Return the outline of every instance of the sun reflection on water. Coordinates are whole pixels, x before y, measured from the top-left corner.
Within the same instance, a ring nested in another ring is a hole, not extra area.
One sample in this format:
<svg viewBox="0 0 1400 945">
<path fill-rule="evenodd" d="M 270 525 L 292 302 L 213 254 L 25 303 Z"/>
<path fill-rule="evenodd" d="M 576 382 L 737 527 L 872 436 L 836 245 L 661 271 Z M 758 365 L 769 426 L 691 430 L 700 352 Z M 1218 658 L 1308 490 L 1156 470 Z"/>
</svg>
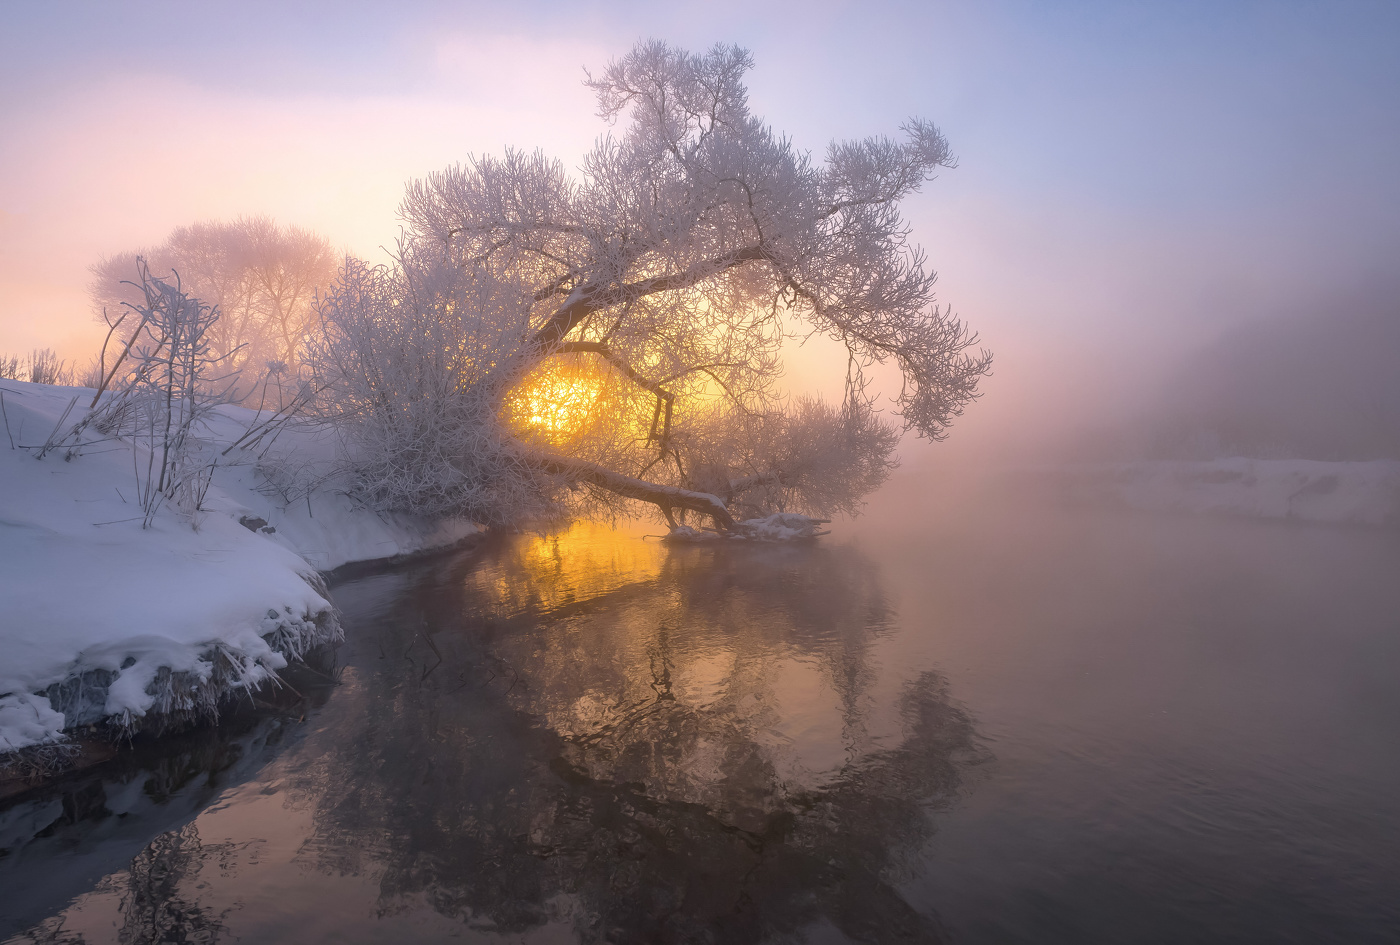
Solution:
<svg viewBox="0 0 1400 945">
<path fill-rule="evenodd" d="M 674 547 L 602 525 L 582 523 L 556 535 L 519 536 L 504 555 L 463 575 L 470 600 L 499 627 L 496 652 L 532 682 L 511 695 L 521 708 L 545 720 L 549 728 L 573 739 L 635 740 L 647 731 L 657 755 L 646 776 L 671 781 L 667 791 L 698 802 L 715 801 L 707 792 L 733 774 L 701 761 L 720 731 L 724 742 L 752 742 L 782 781 L 813 785 L 834 774 L 853 757 L 853 739 L 869 742 L 861 689 L 870 682 L 865 656 L 872 634 L 881 632 L 882 599 L 860 566 L 816 549 L 777 547 Z M 711 733 L 680 734 L 697 725 Z"/>
</svg>

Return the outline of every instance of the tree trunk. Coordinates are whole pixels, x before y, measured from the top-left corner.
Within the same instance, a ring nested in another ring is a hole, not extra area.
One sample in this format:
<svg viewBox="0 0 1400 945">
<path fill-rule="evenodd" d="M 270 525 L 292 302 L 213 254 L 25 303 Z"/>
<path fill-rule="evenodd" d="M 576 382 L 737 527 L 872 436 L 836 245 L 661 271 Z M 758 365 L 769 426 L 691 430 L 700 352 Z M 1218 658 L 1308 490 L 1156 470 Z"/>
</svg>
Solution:
<svg viewBox="0 0 1400 945">
<path fill-rule="evenodd" d="M 526 452 L 523 457 L 532 465 L 547 472 L 590 484 L 622 496 L 649 502 L 668 512 L 672 509 L 686 509 L 711 516 L 719 529 L 726 531 L 733 531 L 735 522 L 723 501 L 715 495 L 654 483 L 624 475 L 587 461 L 546 453 Z"/>
</svg>

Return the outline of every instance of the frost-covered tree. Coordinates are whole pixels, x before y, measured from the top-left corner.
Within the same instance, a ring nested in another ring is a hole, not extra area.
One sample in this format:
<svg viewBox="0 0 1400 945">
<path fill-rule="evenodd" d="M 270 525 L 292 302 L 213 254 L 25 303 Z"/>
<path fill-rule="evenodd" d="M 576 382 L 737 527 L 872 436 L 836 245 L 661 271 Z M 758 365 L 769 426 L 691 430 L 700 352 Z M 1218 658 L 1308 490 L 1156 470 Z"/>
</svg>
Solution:
<svg viewBox="0 0 1400 945">
<path fill-rule="evenodd" d="M 670 522 L 689 509 L 731 529 L 736 515 L 778 510 L 818 514 L 851 509 L 886 477 L 901 427 L 938 441 L 972 398 L 991 361 L 962 323 L 934 302 L 934 279 L 898 211 L 900 201 L 952 160 L 945 138 L 928 121 L 910 120 L 901 138 L 834 143 L 819 163 L 775 133 L 748 109 L 744 75 L 753 62 L 742 48 L 719 46 L 700 56 L 648 41 L 588 80 L 603 118 L 618 127 L 600 140 L 576 175 L 540 153 L 477 158 L 410 184 L 401 211 L 406 230 L 393 266 L 374 268 L 351 262 L 321 308 L 326 335 L 313 345 L 313 358 L 330 389 L 329 407 L 358 436 L 363 484 L 380 502 L 427 511 L 454 509 L 491 521 L 535 513 L 560 502 L 638 500 L 656 505 Z M 840 342 L 849 354 L 844 400 L 839 406 L 785 397 L 777 385 L 784 339 L 815 332 Z M 897 365 L 904 381 L 892 400 L 900 425 L 879 417 L 867 371 L 881 362 Z"/>
<path fill-rule="evenodd" d="M 176 273 L 186 291 L 219 311 L 221 317 L 211 326 L 208 341 L 215 356 L 223 358 L 229 369 L 242 372 L 240 396 L 251 396 L 272 364 L 279 373 L 298 365 L 307 335 L 315 323 L 314 304 L 317 292 L 325 288 L 335 276 L 337 258 L 326 239 L 302 228 L 281 226 L 268 217 L 244 217 L 229 223 L 210 222 L 177 227 L 161 246 L 110 256 L 92 268 L 91 294 L 97 315 L 109 323 L 143 301 L 140 261 L 165 279 Z"/>
</svg>

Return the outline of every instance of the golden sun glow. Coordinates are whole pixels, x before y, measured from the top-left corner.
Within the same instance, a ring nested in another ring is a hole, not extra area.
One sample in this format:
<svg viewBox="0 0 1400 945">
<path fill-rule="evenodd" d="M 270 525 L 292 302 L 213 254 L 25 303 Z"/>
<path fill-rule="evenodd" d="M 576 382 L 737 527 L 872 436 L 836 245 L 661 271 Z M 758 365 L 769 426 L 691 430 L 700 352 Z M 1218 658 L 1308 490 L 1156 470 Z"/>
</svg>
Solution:
<svg viewBox="0 0 1400 945">
<path fill-rule="evenodd" d="M 578 438 L 598 421 L 603 388 L 602 377 L 584 365 L 561 365 L 557 363 L 548 363 L 532 371 L 512 394 L 505 407 L 511 425 L 524 435 L 539 437 L 554 442 Z"/>
</svg>

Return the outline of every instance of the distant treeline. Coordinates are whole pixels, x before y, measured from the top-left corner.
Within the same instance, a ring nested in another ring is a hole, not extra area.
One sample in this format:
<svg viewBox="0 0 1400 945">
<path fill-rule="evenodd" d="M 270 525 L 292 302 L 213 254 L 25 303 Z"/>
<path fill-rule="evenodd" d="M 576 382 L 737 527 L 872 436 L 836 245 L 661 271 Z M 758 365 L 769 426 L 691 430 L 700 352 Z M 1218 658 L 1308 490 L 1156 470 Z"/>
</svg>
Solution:
<svg viewBox="0 0 1400 945">
<path fill-rule="evenodd" d="M 1302 317 L 1262 320 L 1241 325 L 1185 361 L 1169 378 L 1158 404 L 1122 435 L 1121 446 L 1143 458 L 1206 459 L 1230 456 L 1348 460 L 1400 458 L 1400 305 L 1390 304 L 1343 312 L 1321 312 Z"/>
</svg>

